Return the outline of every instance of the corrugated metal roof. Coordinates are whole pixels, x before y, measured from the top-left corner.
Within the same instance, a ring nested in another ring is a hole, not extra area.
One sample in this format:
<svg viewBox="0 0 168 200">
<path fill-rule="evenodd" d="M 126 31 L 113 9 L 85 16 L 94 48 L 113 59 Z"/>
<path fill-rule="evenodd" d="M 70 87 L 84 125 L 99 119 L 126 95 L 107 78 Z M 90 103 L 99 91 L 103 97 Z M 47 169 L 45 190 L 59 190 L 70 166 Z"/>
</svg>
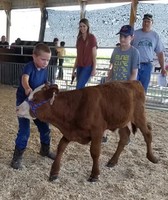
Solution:
<svg viewBox="0 0 168 200">
<path fill-rule="evenodd" d="M 118 3 L 127 2 L 131 2 L 131 0 L 5 0 L 0 0 L 0 10 L 3 10 L 7 6 L 11 6 L 11 9 L 17 9 L 34 8 L 39 8 L 39 5 L 44 3 L 46 7 L 51 7 L 66 6 L 79 5 L 81 1 L 86 1 L 88 5 L 91 4 L 99 4 L 104 3 L 102 4 L 109 3 Z M 144 0 L 138 0 L 141 1 L 146 1 Z M 138 1 L 136 0 L 132 0 L 133 1 Z"/>
</svg>

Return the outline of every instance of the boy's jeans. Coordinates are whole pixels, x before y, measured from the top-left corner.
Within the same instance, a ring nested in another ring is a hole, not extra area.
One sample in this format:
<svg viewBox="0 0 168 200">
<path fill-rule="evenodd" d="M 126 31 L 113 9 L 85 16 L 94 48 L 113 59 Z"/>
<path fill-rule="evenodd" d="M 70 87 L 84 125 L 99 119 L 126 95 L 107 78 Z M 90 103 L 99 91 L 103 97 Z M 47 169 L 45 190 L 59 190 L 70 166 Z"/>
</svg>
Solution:
<svg viewBox="0 0 168 200">
<path fill-rule="evenodd" d="M 16 140 L 15 142 L 18 149 L 21 150 L 26 148 L 27 144 L 30 134 L 30 120 L 25 118 L 22 118 L 18 117 L 19 128 Z M 50 144 L 50 132 L 49 125 L 46 123 L 39 121 L 41 120 L 35 119 L 34 122 L 37 127 L 40 134 L 40 142 L 46 144 Z"/>
</svg>

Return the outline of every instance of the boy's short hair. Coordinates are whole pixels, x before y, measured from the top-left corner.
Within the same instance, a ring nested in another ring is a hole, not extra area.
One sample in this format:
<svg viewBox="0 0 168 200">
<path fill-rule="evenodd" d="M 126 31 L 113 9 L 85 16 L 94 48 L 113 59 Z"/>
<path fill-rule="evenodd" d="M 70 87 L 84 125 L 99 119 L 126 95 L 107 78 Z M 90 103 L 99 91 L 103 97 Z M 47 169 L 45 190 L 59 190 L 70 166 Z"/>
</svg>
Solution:
<svg viewBox="0 0 168 200">
<path fill-rule="evenodd" d="M 33 52 L 33 54 L 37 55 L 37 56 L 41 54 L 41 52 L 50 53 L 51 53 L 51 51 L 48 45 L 47 45 L 43 43 L 39 43 L 34 47 Z"/>
</svg>

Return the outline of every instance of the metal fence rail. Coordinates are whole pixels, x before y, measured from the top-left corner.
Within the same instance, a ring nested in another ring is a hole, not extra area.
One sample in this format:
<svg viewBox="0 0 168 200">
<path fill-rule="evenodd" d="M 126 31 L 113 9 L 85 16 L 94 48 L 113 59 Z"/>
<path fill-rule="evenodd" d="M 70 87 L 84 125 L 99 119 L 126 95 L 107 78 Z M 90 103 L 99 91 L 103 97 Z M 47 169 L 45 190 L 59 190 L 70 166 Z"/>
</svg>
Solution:
<svg viewBox="0 0 168 200">
<path fill-rule="evenodd" d="M 158 73 L 153 72 L 151 78 L 150 84 L 146 95 L 146 107 L 148 108 L 157 109 L 168 110 L 168 87 L 160 87 L 157 80 L 158 78 Z M 0 62 L 0 83 L 3 84 L 11 85 L 15 87 L 17 87 L 18 86 L 20 77 L 23 67 L 25 64 L 20 63 L 16 63 Z M 52 65 L 48 65 L 49 75 L 49 81 L 57 83 L 60 89 L 69 90 L 75 89 L 76 81 L 76 79 L 72 85 L 71 82 L 72 67 L 64 67 L 63 70 L 63 80 L 61 80 L 57 79 L 57 75 L 58 71 L 57 67 Z M 108 63 L 110 61 L 104 60 L 102 65 L 102 60 L 99 60 L 97 65 L 98 67 L 96 76 L 92 77 L 89 81 L 87 85 L 88 86 L 96 85 L 100 84 L 101 78 L 107 75 Z"/>
</svg>

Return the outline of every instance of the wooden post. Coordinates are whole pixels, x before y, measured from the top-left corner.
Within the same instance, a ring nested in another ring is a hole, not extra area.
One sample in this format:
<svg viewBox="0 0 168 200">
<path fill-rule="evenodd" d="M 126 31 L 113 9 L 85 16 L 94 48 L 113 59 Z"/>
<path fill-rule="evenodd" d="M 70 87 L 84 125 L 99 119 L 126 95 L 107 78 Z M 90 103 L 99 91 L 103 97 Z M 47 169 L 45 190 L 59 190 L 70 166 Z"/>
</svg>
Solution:
<svg viewBox="0 0 168 200">
<path fill-rule="evenodd" d="M 135 21 L 136 23 L 136 16 L 137 10 L 138 0 L 132 0 L 131 6 L 130 17 L 130 24 L 133 28 L 134 26 Z"/>
<path fill-rule="evenodd" d="M 11 19 L 11 9 L 12 7 L 11 2 L 8 2 L 2 1 L 3 8 L 6 14 L 7 21 L 6 26 L 6 38 L 9 43 L 10 33 Z"/>
<path fill-rule="evenodd" d="M 44 0 L 38 0 L 38 2 L 41 12 L 41 22 L 39 36 L 39 41 L 42 41 L 40 42 L 44 41 L 45 32 L 46 26 L 46 22 L 48 19 L 48 11 L 46 9 L 46 2 L 48 1 Z"/>
<path fill-rule="evenodd" d="M 80 2 L 80 9 L 81 7 L 80 13 L 81 11 L 80 15 L 80 19 L 85 18 L 86 10 L 86 8 L 87 0 L 80 0 L 79 4 Z"/>
</svg>

